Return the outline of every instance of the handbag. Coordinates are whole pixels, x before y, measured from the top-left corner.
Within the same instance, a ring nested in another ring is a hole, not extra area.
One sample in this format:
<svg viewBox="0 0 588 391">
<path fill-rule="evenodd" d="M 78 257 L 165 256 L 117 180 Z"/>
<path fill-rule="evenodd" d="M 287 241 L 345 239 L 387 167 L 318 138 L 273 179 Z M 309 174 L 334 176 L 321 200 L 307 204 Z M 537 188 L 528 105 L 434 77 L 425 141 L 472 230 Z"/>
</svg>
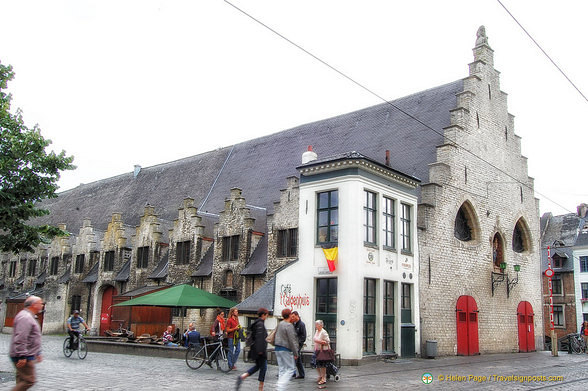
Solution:
<svg viewBox="0 0 588 391">
<path fill-rule="evenodd" d="M 239 338 L 241 342 L 246 342 L 248 338 L 246 330 L 242 328 L 240 328 L 239 331 Z"/>
<path fill-rule="evenodd" d="M 325 350 L 319 350 L 317 354 L 316 359 L 318 361 L 334 361 L 335 359 L 335 355 L 332 349 L 329 348 Z"/>
<path fill-rule="evenodd" d="M 271 343 L 269 344 L 274 345 L 275 341 L 275 336 L 277 328 L 277 326 L 275 329 L 270 332 L 270 333 L 266 338 L 266 342 Z"/>
</svg>

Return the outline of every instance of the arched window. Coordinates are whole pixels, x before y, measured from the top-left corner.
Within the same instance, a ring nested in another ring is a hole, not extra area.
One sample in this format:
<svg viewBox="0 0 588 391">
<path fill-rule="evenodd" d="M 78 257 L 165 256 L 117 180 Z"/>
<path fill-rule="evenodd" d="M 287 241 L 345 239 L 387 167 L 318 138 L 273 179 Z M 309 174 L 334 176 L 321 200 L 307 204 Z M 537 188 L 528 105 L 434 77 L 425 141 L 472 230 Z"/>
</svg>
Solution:
<svg viewBox="0 0 588 391">
<path fill-rule="evenodd" d="M 501 237 L 497 232 L 494 236 L 492 246 L 492 251 L 493 263 L 496 268 L 500 268 L 500 264 L 505 261 L 504 260 L 504 248 L 503 241 Z"/>
<path fill-rule="evenodd" d="M 227 270 L 225 273 L 225 288 L 232 288 L 233 286 L 233 271 L 231 270 Z"/>
<path fill-rule="evenodd" d="M 530 244 L 529 231 L 524 221 L 521 217 L 517 222 L 513 231 L 513 235 L 512 240 L 513 251 L 520 253 L 529 250 L 529 242 Z"/>
<path fill-rule="evenodd" d="M 475 215 L 472 206 L 466 201 L 460 208 L 457 213 L 454 223 L 454 236 L 458 239 L 462 241 L 470 241 L 476 239 L 476 232 Z"/>
</svg>

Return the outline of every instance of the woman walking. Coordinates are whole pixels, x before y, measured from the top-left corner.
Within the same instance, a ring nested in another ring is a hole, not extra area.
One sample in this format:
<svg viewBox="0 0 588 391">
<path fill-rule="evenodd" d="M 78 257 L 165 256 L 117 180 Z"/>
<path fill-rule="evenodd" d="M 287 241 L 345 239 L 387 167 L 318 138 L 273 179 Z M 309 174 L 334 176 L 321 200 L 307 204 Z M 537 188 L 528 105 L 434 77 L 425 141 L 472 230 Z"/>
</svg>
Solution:
<svg viewBox="0 0 588 391">
<path fill-rule="evenodd" d="M 251 341 L 249 356 L 249 360 L 255 360 L 255 365 L 238 377 L 236 385 L 236 390 L 240 390 L 239 389 L 243 380 L 252 375 L 259 370 L 259 374 L 258 378 L 259 384 L 259 391 L 263 391 L 265 376 L 267 368 L 267 344 L 266 340 L 267 336 L 267 332 L 264 323 L 268 316 L 268 310 L 264 308 L 260 308 L 258 311 L 258 319 L 252 323 L 248 330 Z"/>
<path fill-rule="evenodd" d="M 277 385 L 277 390 L 280 391 L 285 390 L 287 384 L 295 374 L 296 370 L 295 361 L 298 355 L 298 342 L 295 330 L 293 324 L 292 325 L 294 317 L 291 317 L 291 310 L 286 308 L 282 312 L 283 321 L 278 324 L 275 336 L 274 347 L 279 369 L 279 377 Z"/>
<path fill-rule="evenodd" d="M 224 319 L 225 312 L 220 309 L 216 309 L 217 316 L 211 327 L 210 334 L 213 337 L 218 340 L 220 336 L 224 334 L 225 332 L 225 317 Z"/>
<path fill-rule="evenodd" d="M 322 385 L 326 383 L 326 365 L 330 362 L 328 361 L 319 360 L 318 354 L 322 350 L 326 350 L 330 349 L 330 341 L 329 336 L 327 332 L 323 327 L 323 320 L 316 320 L 315 324 L 316 330 L 313 340 L 314 340 L 317 371 L 319 376 L 318 381 L 317 380 L 318 385 Z"/>
<path fill-rule="evenodd" d="M 235 364 L 237 362 L 240 351 L 240 340 L 239 335 L 241 327 L 239 323 L 238 314 L 238 309 L 234 307 L 230 309 L 228 318 L 226 324 L 226 330 L 228 342 L 228 361 L 229 367 L 235 370 L 236 368 Z M 234 335 L 237 333 L 237 336 Z"/>
</svg>

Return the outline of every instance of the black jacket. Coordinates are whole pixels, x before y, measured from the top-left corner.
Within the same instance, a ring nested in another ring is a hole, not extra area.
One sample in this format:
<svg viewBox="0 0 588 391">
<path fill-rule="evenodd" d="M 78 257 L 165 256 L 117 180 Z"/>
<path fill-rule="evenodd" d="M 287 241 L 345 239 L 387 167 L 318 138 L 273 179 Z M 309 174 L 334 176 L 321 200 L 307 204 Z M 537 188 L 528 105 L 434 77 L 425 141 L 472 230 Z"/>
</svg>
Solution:
<svg viewBox="0 0 588 391">
<path fill-rule="evenodd" d="M 249 332 L 252 337 L 253 341 L 250 352 L 250 359 L 255 360 L 259 355 L 260 352 L 264 358 L 266 358 L 267 344 L 266 339 L 268 334 L 263 321 L 260 317 L 251 324 L 249 328 Z"/>
<path fill-rule="evenodd" d="M 297 337 L 299 348 L 301 350 L 307 338 L 307 333 L 305 323 L 300 320 L 294 324 L 294 326 Z"/>
</svg>

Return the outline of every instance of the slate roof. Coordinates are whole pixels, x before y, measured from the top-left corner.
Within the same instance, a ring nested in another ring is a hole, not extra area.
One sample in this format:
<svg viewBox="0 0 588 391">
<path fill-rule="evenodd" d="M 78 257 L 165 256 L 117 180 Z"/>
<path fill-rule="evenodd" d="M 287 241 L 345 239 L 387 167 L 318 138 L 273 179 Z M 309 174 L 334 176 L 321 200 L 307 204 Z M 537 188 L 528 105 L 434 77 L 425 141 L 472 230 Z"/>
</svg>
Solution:
<svg viewBox="0 0 588 391">
<path fill-rule="evenodd" d="M 85 278 L 81 282 L 88 283 L 96 283 L 98 280 L 98 274 L 99 262 L 96 262 L 92 267 Z"/>
<path fill-rule="evenodd" d="M 128 281 L 130 274 L 130 266 L 131 260 L 129 259 L 122 267 L 115 277 L 114 280 L 118 282 L 124 282 Z"/>
<path fill-rule="evenodd" d="M 57 281 L 59 283 L 68 283 L 70 279 L 71 272 L 71 268 L 69 266 L 66 271 Z"/>
<path fill-rule="evenodd" d="M 199 265 L 191 276 L 192 277 L 206 277 L 211 275 L 212 271 L 213 262 L 214 256 L 214 243 L 207 250 Z"/>
<path fill-rule="evenodd" d="M 300 165 L 302 153 L 311 145 L 320 158 L 354 150 L 378 160 L 384 161 L 386 150 L 390 150 L 391 168 L 428 182 L 428 165 L 436 160 L 436 146 L 443 144 L 443 137 L 404 114 L 390 104 L 384 103 L 331 118 L 303 125 L 249 141 L 175 161 L 144 168 L 134 177 L 132 172 L 90 183 L 58 194 L 57 198 L 44 200 L 41 206 L 49 209 L 52 214 L 37 219 L 34 223 L 65 223 L 68 228 L 81 226 L 83 218 L 90 218 L 95 229 L 105 230 L 113 212 L 122 212 L 124 225 L 137 226 L 146 204 L 153 205 L 158 216 L 167 221 L 173 221 L 185 197 L 192 197 L 201 212 L 219 213 L 224 207 L 224 200 L 229 196 L 231 187 L 241 188 L 247 204 L 265 208 L 269 214 L 273 212 L 273 203 L 279 200 L 280 192 L 289 176 L 299 176 L 296 167 Z M 392 104 L 413 115 L 443 135 L 443 128 L 450 125 L 450 112 L 457 104 L 456 94 L 463 90 L 463 80 L 447 84 L 392 101 Z"/>
<path fill-rule="evenodd" d="M 548 262 L 547 253 L 547 247 L 550 246 L 551 254 L 552 258 L 556 254 L 565 259 L 562 268 L 553 269 L 557 272 L 573 272 L 573 247 L 577 242 L 578 234 L 586 221 L 575 213 L 571 213 L 563 215 L 553 216 L 550 212 L 541 216 L 542 238 L 541 255 L 542 271 L 546 271 Z"/>
<path fill-rule="evenodd" d="M 44 284 L 46 279 L 46 271 L 43 271 L 37 278 L 35 281 L 35 284 Z"/>
<path fill-rule="evenodd" d="M 157 290 L 160 290 L 172 286 L 170 285 L 161 286 L 157 285 L 159 286 L 146 286 L 131 290 L 120 295 L 118 296 L 122 296 L 131 298 L 144 295 L 145 294 L 153 292 Z"/>
<path fill-rule="evenodd" d="M 166 252 L 159 262 L 157 266 L 153 272 L 148 276 L 149 279 L 153 279 L 157 280 L 160 279 L 164 279 L 167 277 L 168 271 L 169 259 L 168 252 Z"/>
<path fill-rule="evenodd" d="M 267 266 L 267 252 L 268 248 L 267 237 L 265 234 L 260 240 L 250 257 L 249 261 L 241 272 L 240 275 L 259 275 L 265 273 Z"/>
<path fill-rule="evenodd" d="M 275 286 L 276 279 L 273 277 L 254 293 L 248 297 L 236 306 L 239 312 L 246 313 L 257 313 L 258 309 L 262 307 L 267 309 L 270 313 L 273 313 L 274 306 Z"/>
</svg>

